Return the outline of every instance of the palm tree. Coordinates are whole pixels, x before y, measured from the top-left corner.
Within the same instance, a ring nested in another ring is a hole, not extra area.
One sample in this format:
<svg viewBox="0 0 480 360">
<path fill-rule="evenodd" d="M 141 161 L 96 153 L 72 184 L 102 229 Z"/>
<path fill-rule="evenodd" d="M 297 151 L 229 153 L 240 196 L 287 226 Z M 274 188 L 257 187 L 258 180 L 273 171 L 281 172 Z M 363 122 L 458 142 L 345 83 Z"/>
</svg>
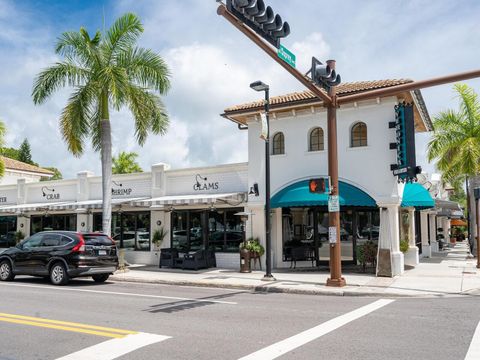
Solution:
<svg viewBox="0 0 480 360">
<path fill-rule="evenodd" d="M 128 107 L 134 117 L 135 135 L 138 143 L 143 146 L 149 132 L 164 135 L 168 126 L 168 116 L 159 96 L 166 94 L 170 86 L 168 68 L 162 58 L 151 50 L 137 47 L 136 42 L 143 30 L 143 26 L 136 15 L 128 13 L 117 19 L 106 33 L 96 32 L 92 38 L 83 26 L 79 32 L 64 32 L 58 40 L 55 50 L 63 59 L 40 73 L 35 80 L 32 95 L 35 104 L 42 104 L 57 90 L 68 85 L 74 88 L 60 117 L 60 127 L 63 138 L 72 154 L 78 157 L 83 153 L 86 139 L 90 137 L 94 149 L 101 152 L 103 205 L 103 215 L 102 228 L 105 233 L 111 234 L 111 194 L 112 152 L 110 114 L 111 110 L 119 110 L 123 107 Z"/>
<path fill-rule="evenodd" d="M 457 84 L 453 86 L 460 100 L 460 106 L 458 111 L 450 110 L 443 111 L 434 117 L 433 124 L 435 129 L 432 137 L 428 144 L 427 155 L 429 161 L 436 160 L 436 166 L 442 173 L 442 177 L 453 184 L 457 183 L 460 179 L 465 181 L 467 185 L 467 190 L 472 190 L 468 185 L 468 178 L 480 175 L 480 102 L 477 95 L 473 89 L 464 84 Z M 469 192 L 467 194 L 467 199 L 470 199 Z M 469 207 L 469 213 L 473 213 Z"/>
<path fill-rule="evenodd" d="M 4 122 L 0 120 L 0 149 L 3 149 L 5 145 L 5 136 L 7 131 Z M 5 167 L 3 159 L 0 156 L 0 177 L 3 177 L 5 169 Z"/>
<path fill-rule="evenodd" d="M 139 172 L 143 171 L 139 164 L 136 161 L 138 154 L 134 152 L 125 152 L 123 151 L 118 154 L 118 157 L 113 157 L 113 166 L 112 168 L 113 174 L 125 174 Z"/>
</svg>

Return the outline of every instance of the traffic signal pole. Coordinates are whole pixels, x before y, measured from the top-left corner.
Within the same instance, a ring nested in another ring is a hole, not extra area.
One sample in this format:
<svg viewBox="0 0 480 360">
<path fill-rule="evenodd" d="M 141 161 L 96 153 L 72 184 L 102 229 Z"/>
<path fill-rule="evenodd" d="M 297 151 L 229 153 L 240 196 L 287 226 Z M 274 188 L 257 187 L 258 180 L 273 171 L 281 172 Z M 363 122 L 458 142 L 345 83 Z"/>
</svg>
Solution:
<svg viewBox="0 0 480 360">
<path fill-rule="evenodd" d="M 338 175 L 338 155 L 337 132 L 337 124 L 336 113 L 337 107 L 336 98 L 336 89 L 334 86 L 330 88 L 328 93 L 332 100 L 327 109 L 327 123 L 328 145 L 328 171 L 331 183 L 331 191 L 330 196 L 339 196 L 338 188 L 339 184 Z M 329 211 L 329 233 L 330 261 L 329 265 L 330 271 L 330 278 L 327 279 L 327 286 L 341 287 L 346 285 L 346 280 L 342 277 L 341 264 L 341 253 L 340 230 L 340 215 L 339 211 Z"/>
</svg>

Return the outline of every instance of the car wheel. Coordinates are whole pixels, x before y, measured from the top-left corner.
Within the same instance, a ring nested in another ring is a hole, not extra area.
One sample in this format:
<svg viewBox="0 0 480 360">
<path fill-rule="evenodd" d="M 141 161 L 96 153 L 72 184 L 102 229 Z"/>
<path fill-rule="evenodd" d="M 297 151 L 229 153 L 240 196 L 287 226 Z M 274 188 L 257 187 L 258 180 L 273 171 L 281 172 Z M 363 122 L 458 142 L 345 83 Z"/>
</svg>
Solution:
<svg viewBox="0 0 480 360">
<path fill-rule="evenodd" d="M 92 275 L 93 280 L 98 283 L 102 283 L 106 281 L 109 277 L 110 274 L 95 274 L 97 275 Z"/>
<path fill-rule="evenodd" d="M 58 262 L 54 264 L 53 264 L 50 270 L 50 280 L 52 284 L 57 285 L 64 285 L 68 283 L 69 279 L 69 277 L 66 269 L 63 263 Z"/>
<path fill-rule="evenodd" d="M 3 281 L 11 281 L 13 280 L 15 276 L 13 272 L 11 264 L 8 260 L 5 260 L 0 263 L 0 280 Z"/>
</svg>

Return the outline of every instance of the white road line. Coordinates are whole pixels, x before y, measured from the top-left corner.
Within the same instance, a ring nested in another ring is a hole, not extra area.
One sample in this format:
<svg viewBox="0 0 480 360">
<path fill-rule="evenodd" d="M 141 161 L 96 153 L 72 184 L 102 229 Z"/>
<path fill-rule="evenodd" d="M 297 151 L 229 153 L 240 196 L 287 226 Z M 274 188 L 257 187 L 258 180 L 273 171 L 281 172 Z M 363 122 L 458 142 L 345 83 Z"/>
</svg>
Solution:
<svg viewBox="0 0 480 360">
<path fill-rule="evenodd" d="M 203 303 L 211 303 L 232 305 L 236 305 L 238 303 L 234 302 L 216 300 L 200 299 L 177 297 L 165 296 L 133 293 L 105 291 L 97 290 L 81 289 L 65 287 L 55 287 L 47 286 L 31 285 L 8 283 L 2 283 L 0 286 L 9 286 L 18 287 L 35 288 L 44 289 L 54 291 L 62 291 L 83 292 L 104 294 L 117 295 L 137 297 L 154 298 L 172 300 L 187 301 Z"/>
<path fill-rule="evenodd" d="M 480 359 L 480 322 L 477 326 L 466 355 L 465 360 L 476 360 Z"/>
<path fill-rule="evenodd" d="M 267 360 L 274 359 L 282 355 L 335 330 L 340 327 L 348 323 L 366 315 L 387 305 L 395 300 L 380 299 L 372 303 L 340 316 L 286 339 L 271 345 L 256 352 L 241 358 L 240 360 Z"/>
<path fill-rule="evenodd" d="M 140 333 L 136 334 L 128 335 L 126 337 L 109 340 L 62 357 L 56 360 L 112 360 L 131 352 L 143 347 L 166 340 L 170 336 L 165 336 L 146 333 Z"/>
</svg>

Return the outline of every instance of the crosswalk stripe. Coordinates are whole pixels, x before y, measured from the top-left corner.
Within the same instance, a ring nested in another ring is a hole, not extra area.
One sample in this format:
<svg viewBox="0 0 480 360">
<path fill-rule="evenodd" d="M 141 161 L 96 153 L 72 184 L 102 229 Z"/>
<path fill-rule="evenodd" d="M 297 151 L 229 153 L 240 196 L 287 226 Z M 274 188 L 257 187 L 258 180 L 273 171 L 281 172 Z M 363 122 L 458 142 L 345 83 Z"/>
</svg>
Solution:
<svg viewBox="0 0 480 360">
<path fill-rule="evenodd" d="M 340 327 L 348 323 L 366 315 L 387 305 L 393 302 L 395 300 L 381 299 L 372 303 L 335 318 L 298 334 L 271 345 L 258 351 L 244 357 L 238 360 L 269 360 L 274 359 L 301 346 L 335 330 Z"/>
<path fill-rule="evenodd" d="M 480 321 L 477 326 L 466 355 L 465 360 L 476 360 L 480 359 Z"/>
<path fill-rule="evenodd" d="M 165 336 L 146 333 L 140 333 L 128 335 L 119 339 L 112 339 L 76 352 L 57 359 L 55 360 L 112 360 L 138 349 L 149 345 L 163 341 L 170 338 L 169 336 Z"/>
</svg>

